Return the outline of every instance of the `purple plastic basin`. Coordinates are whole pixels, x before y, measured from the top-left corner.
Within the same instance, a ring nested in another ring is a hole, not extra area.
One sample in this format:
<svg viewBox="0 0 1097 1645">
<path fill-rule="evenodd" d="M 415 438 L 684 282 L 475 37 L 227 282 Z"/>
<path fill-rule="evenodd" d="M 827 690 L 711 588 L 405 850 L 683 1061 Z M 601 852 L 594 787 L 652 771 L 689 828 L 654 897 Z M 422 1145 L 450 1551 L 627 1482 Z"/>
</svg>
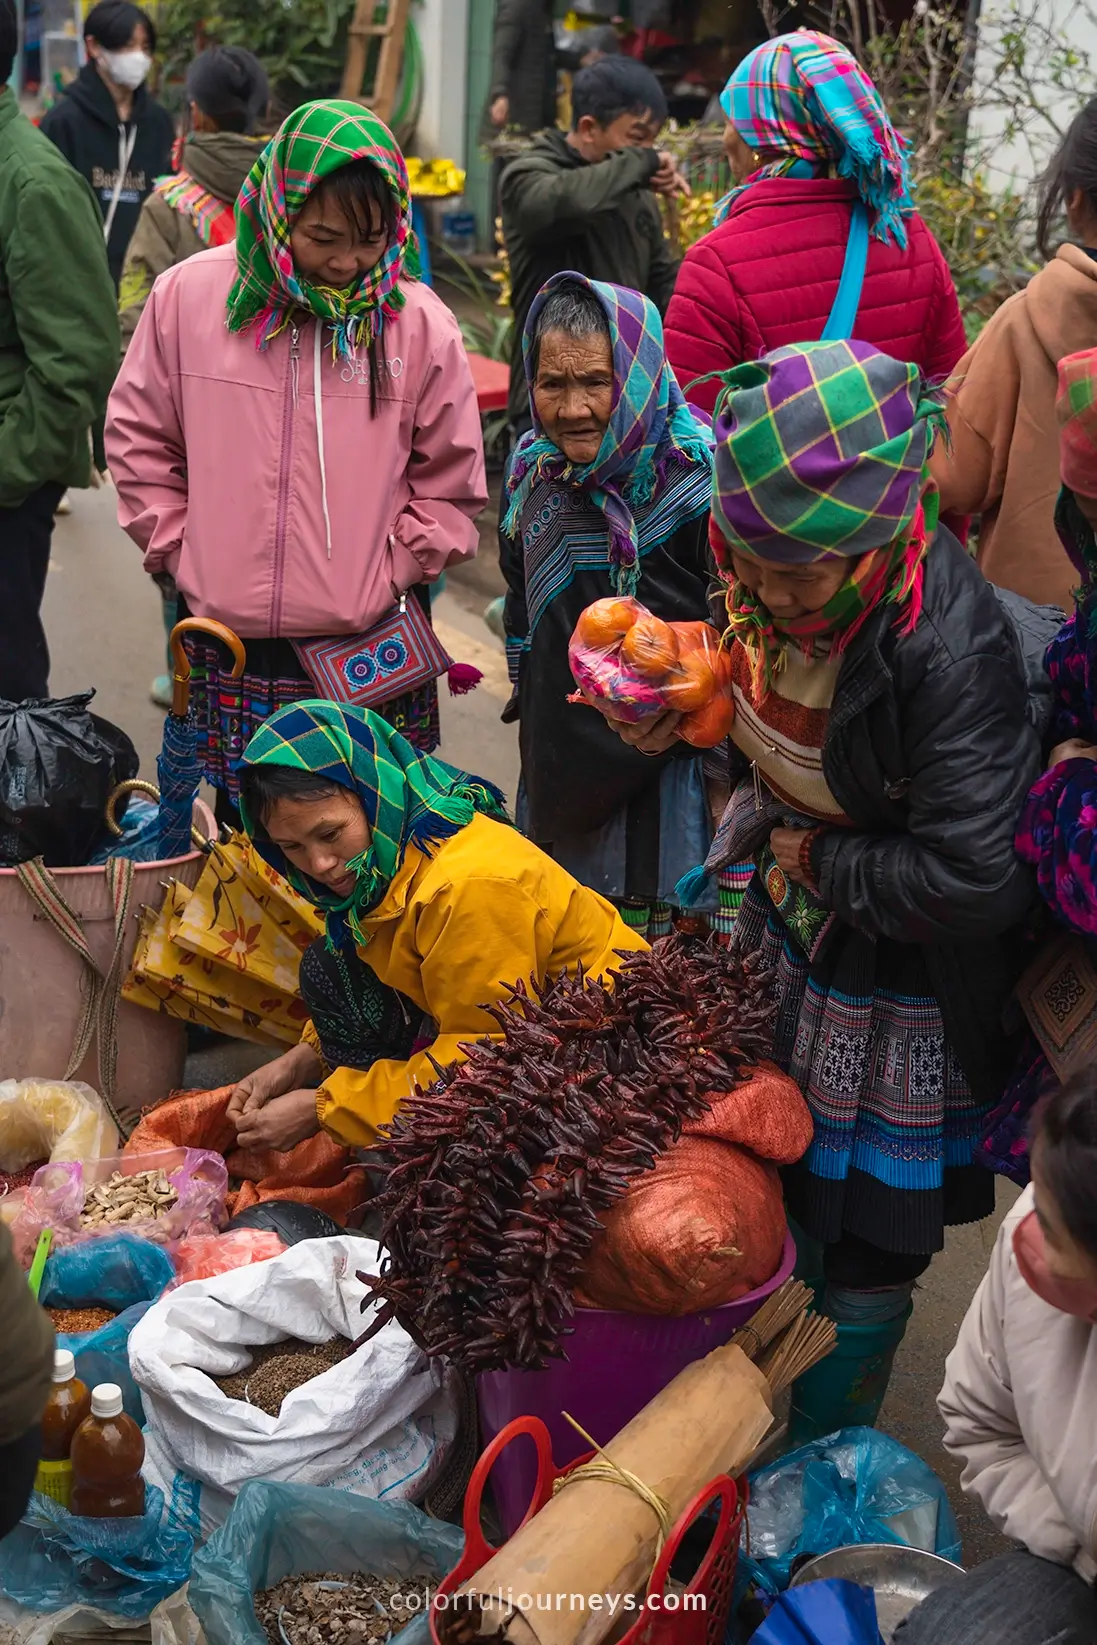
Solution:
<svg viewBox="0 0 1097 1645">
<path fill-rule="evenodd" d="M 668 1317 L 585 1308 L 576 1309 L 574 1333 L 566 1338 L 567 1360 L 554 1360 L 542 1371 L 505 1370 L 482 1374 L 478 1380 L 478 1404 L 485 1445 L 515 1417 L 528 1414 L 542 1418 L 551 1435 L 556 1466 L 560 1468 L 590 1449 L 561 1415 L 567 1410 L 599 1444 L 605 1444 L 689 1364 L 727 1342 L 771 1294 L 792 1275 L 797 1255 L 793 1238 L 787 1235 L 778 1271 L 768 1283 L 733 1302 L 705 1313 Z M 534 1495 L 537 1464 L 533 1442 L 524 1436 L 509 1446 L 492 1469 L 491 1483 L 505 1533 L 509 1537 L 520 1524 Z"/>
</svg>

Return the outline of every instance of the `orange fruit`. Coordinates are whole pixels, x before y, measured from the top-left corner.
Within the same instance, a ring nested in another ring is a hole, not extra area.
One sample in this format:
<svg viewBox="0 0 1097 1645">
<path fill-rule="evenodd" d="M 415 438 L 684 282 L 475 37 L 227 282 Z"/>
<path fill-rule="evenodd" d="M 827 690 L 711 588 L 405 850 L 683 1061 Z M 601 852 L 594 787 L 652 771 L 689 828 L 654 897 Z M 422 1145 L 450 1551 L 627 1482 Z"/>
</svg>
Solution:
<svg viewBox="0 0 1097 1645">
<path fill-rule="evenodd" d="M 663 694 L 668 708 L 684 713 L 689 713 L 703 707 L 713 696 L 716 684 L 712 669 L 705 655 L 699 650 L 681 651 L 675 675 L 663 688 Z"/>
<path fill-rule="evenodd" d="M 702 748 L 714 747 L 730 734 L 734 718 L 734 707 L 730 694 L 721 693 L 716 695 L 703 707 L 685 716 L 678 726 L 678 735 L 694 746 Z"/>
<path fill-rule="evenodd" d="M 616 647 L 640 615 L 642 609 L 636 599 L 609 597 L 594 602 L 582 612 L 577 622 L 574 637 L 592 649 L 608 650 Z"/>
<path fill-rule="evenodd" d="M 662 680 L 675 669 L 679 654 L 678 639 L 673 627 L 648 612 L 639 618 L 628 630 L 621 643 L 621 659 L 623 664 L 644 679 Z"/>
<path fill-rule="evenodd" d="M 680 650 L 683 654 L 689 651 L 702 653 L 712 660 L 719 643 L 719 635 L 711 624 L 701 621 L 677 622 L 672 625 L 678 637 Z"/>
</svg>

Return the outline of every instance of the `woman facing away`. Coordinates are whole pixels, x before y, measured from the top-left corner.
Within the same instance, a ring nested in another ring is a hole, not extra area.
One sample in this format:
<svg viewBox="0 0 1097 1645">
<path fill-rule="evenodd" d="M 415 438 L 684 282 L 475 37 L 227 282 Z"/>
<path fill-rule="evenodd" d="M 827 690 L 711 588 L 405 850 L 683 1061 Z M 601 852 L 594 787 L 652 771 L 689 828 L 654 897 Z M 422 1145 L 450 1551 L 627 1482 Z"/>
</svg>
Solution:
<svg viewBox="0 0 1097 1645">
<path fill-rule="evenodd" d="M 174 136 L 173 119 L 146 87 L 156 47 L 156 28 L 148 13 L 128 0 L 101 0 L 87 14 L 83 29 L 88 62 L 43 117 L 40 128 L 89 182 L 101 207 L 110 270 L 117 288 L 121 278 L 125 254 L 145 200 L 158 177 L 170 170 Z"/>
<path fill-rule="evenodd" d="M 253 731 L 280 705 L 317 694 L 292 642 L 368 632 L 409 593 L 427 609 L 426 588 L 450 564 L 475 556 L 476 519 L 487 499 L 477 399 L 457 323 L 434 291 L 417 280 L 407 174 L 399 149 L 385 126 L 359 104 L 318 100 L 295 110 L 257 161 L 238 200 L 236 242 L 189 258 L 159 276 L 123 364 L 108 411 L 107 447 L 123 526 L 144 551 L 146 570 L 176 578 L 181 612 L 219 620 L 247 641 L 245 678 L 232 683 L 214 646 L 194 644 L 194 696 L 204 774 L 218 791 L 221 813 L 231 819 L 239 785 L 235 768 Z M 428 750 L 438 743 L 437 689 L 434 683 L 380 705 L 380 711 L 417 746 Z"/>
<path fill-rule="evenodd" d="M 159 179 L 144 204 L 126 254 L 119 295 L 123 350 L 129 345 L 157 275 L 203 249 L 231 243 L 235 236 L 235 201 L 267 138 L 261 136 L 270 95 L 268 77 L 257 56 L 243 48 L 214 46 L 198 54 L 187 73 L 186 91 L 189 128 L 183 144 L 179 171 Z"/>
<path fill-rule="evenodd" d="M 994 1179 L 972 1160 L 986 1114 L 1002 1091 L 1010 1055 L 1002 1018 L 1021 964 L 1019 933 L 1035 891 L 1012 846 L 1016 817 L 1039 762 L 1019 644 L 994 592 L 937 516 L 938 500 L 926 466 L 938 409 L 916 370 L 858 342 L 818 342 L 788 347 L 729 373 L 717 416 L 712 544 L 727 587 L 734 693 L 732 800 L 706 863 L 710 871 L 752 854 L 757 867 L 738 918 L 739 939 L 773 968 L 778 1008 L 776 1059 L 801 1087 L 813 1114 L 815 1137 L 805 1159 L 784 1174 L 789 1213 L 821 1251 L 822 1310 L 838 1323 L 839 1353 L 796 1384 L 791 1423 L 796 1440 L 876 1418 L 910 1311 L 914 1284 L 943 1245 L 945 1226 L 982 1219 L 994 1209 Z M 654 751 L 674 732 L 674 716 L 621 733 Z"/>
<path fill-rule="evenodd" d="M 495 1029 L 483 1006 L 508 998 L 508 983 L 534 983 L 580 966 L 591 976 L 605 976 L 617 963 L 617 952 L 646 946 L 609 905 L 508 825 L 501 795 L 491 785 L 418 752 L 379 717 L 367 711 L 311 700 L 279 710 L 257 733 L 243 756 L 242 809 L 245 827 L 268 862 L 326 914 L 327 932 L 302 957 L 301 991 L 312 1017 L 299 1046 L 239 1083 L 229 1106 L 242 1145 L 287 1149 L 324 1128 L 346 1147 L 368 1146 L 417 1084 L 434 1081 L 434 1063 L 445 1065 L 461 1055 L 461 1045 Z"/>
<path fill-rule="evenodd" d="M 598 711 L 566 702 L 574 687 L 567 653 L 579 614 L 596 600 L 633 594 L 660 619 L 706 621 L 711 567 L 707 536 L 712 471 L 711 436 L 690 413 L 664 358 L 661 321 L 653 303 L 637 292 L 564 272 L 547 282 L 529 311 L 523 344 L 534 426 L 511 455 L 499 557 L 508 585 L 504 622 L 514 695 L 503 720 L 519 722 L 522 775 L 518 819 L 525 833 L 574 875 L 615 902 L 629 924 L 651 936 L 668 929 L 674 884 L 709 848 L 711 824 L 700 755 L 684 741 L 655 761 L 624 745 Z"/>
<path fill-rule="evenodd" d="M 1042 180 L 1038 240 L 1048 262 L 1025 287 L 997 310 L 952 375 L 947 409 L 951 439 L 937 445 L 932 465 L 945 509 L 981 517 L 977 561 L 989 580 L 1035 601 L 1072 609 L 1076 572 L 1056 530 L 1055 513 L 1059 487 L 1058 430 L 1054 413 L 1058 362 L 1067 355 L 1097 346 L 1097 97 L 1078 113 Z M 1061 213 L 1065 213 L 1072 239 L 1051 255 L 1051 237 Z"/>
<path fill-rule="evenodd" d="M 948 1359 L 938 1405 L 945 1424 L 945 1447 L 963 1463 L 962 1489 L 982 1503 L 998 1531 L 1021 1546 L 972 1570 L 963 1583 L 942 1588 L 914 1611 L 896 1634 L 896 1645 L 1089 1645 L 1097 1641 L 1097 1454 L 1093 1443 L 1097 1393 L 1097 1086 L 1090 1066 L 1053 1094 L 1037 1117 L 1032 1146 L 1033 1179 L 1000 1228 L 989 1266 Z"/>
<path fill-rule="evenodd" d="M 966 339 L 952 277 L 941 250 L 913 206 L 902 140 L 894 130 L 876 87 L 846 48 L 824 34 L 802 30 L 769 40 L 749 54 L 732 74 L 721 99 L 728 121 L 725 143 L 735 186 L 718 209 L 716 227 L 687 251 L 666 316 L 667 355 L 689 402 L 711 413 L 720 387 L 712 375 L 791 343 L 853 335 L 896 359 L 911 362 L 929 379 L 947 377 L 965 350 Z M 863 278 L 838 329 L 834 310 L 853 233 L 861 237 Z"/>
</svg>

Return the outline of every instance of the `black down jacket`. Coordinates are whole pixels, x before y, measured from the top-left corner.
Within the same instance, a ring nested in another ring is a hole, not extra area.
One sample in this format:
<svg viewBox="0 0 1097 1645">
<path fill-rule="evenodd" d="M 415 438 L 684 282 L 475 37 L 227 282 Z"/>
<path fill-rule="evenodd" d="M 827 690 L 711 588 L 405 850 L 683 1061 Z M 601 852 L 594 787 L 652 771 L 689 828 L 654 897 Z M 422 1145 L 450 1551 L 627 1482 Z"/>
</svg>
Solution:
<svg viewBox="0 0 1097 1645">
<path fill-rule="evenodd" d="M 554 124 L 556 116 L 556 56 L 553 24 L 554 0 L 497 0 L 493 42 L 491 86 L 486 109 L 484 135 L 489 138 L 500 134 L 488 124 L 488 110 L 497 97 L 506 96 L 509 102 L 508 126 L 529 133 Z"/>
<path fill-rule="evenodd" d="M 950 1038 L 977 1098 L 996 1098 L 1006 1071 L 1002 1015 L 1023 960 L 1022 928 L 1036 900 L 1034 878 L 1013 852 L 1017 814 L 1041 767 L 1038 739 L 1028 717 L 1026 678 L 1015 629 L 994 591 L 952 535 L 942 528 L 926 559 L 923 612 L 913 634 L 897 635 L 894 607 L 880 606 L 850 646 L 839 675 L 822 758 L 828 786 L 854 827 L 828 830 L 814 841 L 813 865 L 822 898 L 846 923 L 872 936 L 921 947 Z"/>
</svg>

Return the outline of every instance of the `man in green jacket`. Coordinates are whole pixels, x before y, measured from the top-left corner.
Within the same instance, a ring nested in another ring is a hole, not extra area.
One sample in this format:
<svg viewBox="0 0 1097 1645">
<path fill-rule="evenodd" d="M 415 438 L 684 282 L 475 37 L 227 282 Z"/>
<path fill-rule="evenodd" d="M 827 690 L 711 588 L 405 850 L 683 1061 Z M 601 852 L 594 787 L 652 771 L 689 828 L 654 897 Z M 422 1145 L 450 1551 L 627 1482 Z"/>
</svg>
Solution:
<svg viewBox="0 0 1097 1645">
<path fill-rule="evenodd" d="M 522 334 L 529 308 L 547 278 L 566 269 L 645 292 L 665 314 L 679 267 L 666 239 L 656 196 L 689 192 L 671 155 L 655 150 L 654 142 L 667 117 L 666 97 L 652 72 L 629 57 L 608 55 L 580 72 L 573 82 L 571 132 L 551 128 L 540 133 L 527 153 L 512 161 L 503 173 L 500 192 L 503 231 L 510 264 L 514 326 L 509 414 L 519 432 L 529 427 L 529 404 L 522 359 Z"/>
<path fill-rule="evenodd" d="M 101 216 L 88 184 L 21 113 L 8 84 L 18 44 L 14 0 L 0 0 L 0 700 L 48 696 L 49 657 L 40 611 L 49 561 L 54 512 L 66 488 L 90 483 L 90 427 L 102 418 L 120 358 L 116 297 L 107 264 Z"/>
</svg>

